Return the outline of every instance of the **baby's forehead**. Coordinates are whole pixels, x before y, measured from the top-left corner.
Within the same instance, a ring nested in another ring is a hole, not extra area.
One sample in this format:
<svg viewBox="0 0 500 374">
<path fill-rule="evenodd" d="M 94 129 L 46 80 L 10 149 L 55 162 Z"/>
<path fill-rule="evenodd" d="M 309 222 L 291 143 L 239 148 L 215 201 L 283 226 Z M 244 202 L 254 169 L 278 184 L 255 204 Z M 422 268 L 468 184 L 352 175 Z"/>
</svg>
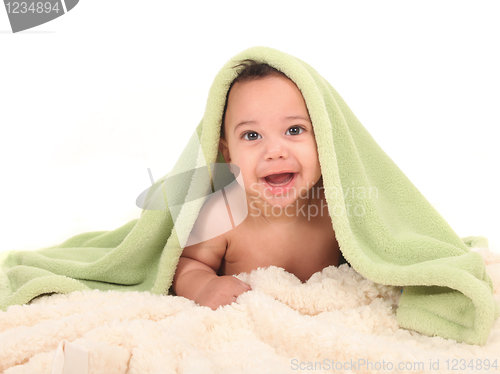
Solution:
<svg viewBox="0 0 500 374">
<path fill-rule="evenodd" d="M 295 83 L 290 79 L 286 77 L 266 77 L 248 81 L 236 82 L 230 89 L 224 112 L 224 117 L 229 117 L 238 122 L 251 122 L 259 119 L 253 117 L 273 117 L 280 122 L 290 116 L 299 116 L 304 117 L 309 123 L 311 121 L 307 104 L 301 91 Z"/>
</svg>

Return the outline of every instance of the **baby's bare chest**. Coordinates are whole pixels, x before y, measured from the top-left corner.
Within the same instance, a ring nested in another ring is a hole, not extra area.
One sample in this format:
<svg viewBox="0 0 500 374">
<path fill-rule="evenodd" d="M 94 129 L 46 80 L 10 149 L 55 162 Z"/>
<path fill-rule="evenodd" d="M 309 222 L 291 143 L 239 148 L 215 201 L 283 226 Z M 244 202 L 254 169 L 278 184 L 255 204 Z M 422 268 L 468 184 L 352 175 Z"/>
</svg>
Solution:
<svg viewBox="0 0 500 374">
<path fill-rule="evenodd" d="M 278 266 L 294 274 L 304 282 L 313 274 L 328 266 L 337 265 L 340 257 L 340 251 L 328 216 L 328 219 L 299 225 L 297 227 L 291 226 L 270 225 L 266 227 L 243 223 L 231 231 L 228 237 L 228 246 L 218 274 L 223 275 L 237 274 L 243 272 L 249 272 L 260 267 Z"/>
</svg>

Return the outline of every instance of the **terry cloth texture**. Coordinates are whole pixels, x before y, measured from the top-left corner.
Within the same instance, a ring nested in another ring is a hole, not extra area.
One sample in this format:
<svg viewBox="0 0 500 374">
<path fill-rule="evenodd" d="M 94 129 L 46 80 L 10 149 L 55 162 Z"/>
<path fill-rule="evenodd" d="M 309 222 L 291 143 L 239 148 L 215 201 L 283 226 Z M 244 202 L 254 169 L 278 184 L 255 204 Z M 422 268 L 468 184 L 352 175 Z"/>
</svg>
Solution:
<svg viewBox="0 0 500 374">
<path fill-rule="evenodd" d="M 141 216 L 113 231 L 90 232 L 77 235 L 58 245 L 34 251 L 9 251 L 3 261 L 0 282 L 0 306 L 4 311 L 10 305 L 23 304 L 42 294 L 89 290 L 146 291 L 156 294 L 168 293 L 179 258 L 208 191 L 218 190 L 213 165 L 224 161 L 218 149 L 221 122 L 227 91 L 237 72 L 233 67 L 245 58 L 267 63 L 287 75 L 299 88 L 304 98 L 313 124 L 326 199 L 334 230 L 343 255 L 353 269 L 369 280 L 380 284 L 404 287 L 397 309 L 397 322 L 404 328 L 472 344 L 484 345 L 500 310 L 499 305 L 493 298 L 493 284 L 481 255 L 468 249 L 478 240 L 473 237 L 462 240 L 368 133 L 333 87 L 313 68 L 298 58 L 269 47 L 258 46 L 247 49 L 230 59 L 217 74 L 210 89 L 204 115 L 183 152 L 171 172 L 156 181 L 147 194 Z"/>
<path fill-rule="evenodd" d="M 152 294 L 148 292 L 76 291 L 68 295 L 54 294 L 36 298 L 30 305 L 10 307 L 8 311 L 0 314 L 0 374 L 59 374 L 58 369 L 73 374 L 199 373 L 203 368 L 203 373 L 274 374 L 330 374 L 334 373 L 357 374 L 389 373 L 394 374 L 476 374 L 499 373 L 500 357 L 500 320 L 496 320 L 485 346 L 470 345 L 435 336 L 431 337 L 398 326 L 395 315 L 402 288 L 377 284 L 364 278 L 351 267 L 332 265 L 315 274 L 305 283 L 283 269 L 272 266 L 237 275 L 238 279 L 250 285 L 253 290 L 239 295 L 237 302 L 221 307 L 214 311 L 207 307 L 200 307 L 187 298 Z M 500 302 L 500 255 L 483 248 L 470 248 L 482 256 L 494 285 L 494 299 Z"/>
</svg>

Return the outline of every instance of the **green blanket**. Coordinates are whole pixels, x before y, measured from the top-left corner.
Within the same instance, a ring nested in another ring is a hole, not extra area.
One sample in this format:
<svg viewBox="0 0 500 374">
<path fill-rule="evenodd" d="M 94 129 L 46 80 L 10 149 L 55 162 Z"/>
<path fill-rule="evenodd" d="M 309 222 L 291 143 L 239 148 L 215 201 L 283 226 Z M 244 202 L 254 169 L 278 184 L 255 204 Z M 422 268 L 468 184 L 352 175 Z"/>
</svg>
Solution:
<svg viewBox="0 0 500 374">
<path fill-rule="evenodd" d="M 308 64 L 297 58 L 271 48 L 258 46 L 243 51 L 228 61 L 217 74 L 209 92 L 205 114 L 171 172 L 155 182 L 141 200 L 144 208 L 140 217 L 112 231 L 89 232 L 74 236 L 61 244 L 35 251 L 11 251 L 4 254 L 0 283 L 0 306 L 4 311 L 10 305 L 27 303 L 38 295 L 93 289 L 127 291 L 147 291 L 157 294 L 168 293 L 178 260 L 206 195 L 221 188 L 214 185 L 214 165 L 225 162 L 218 148 L 221 122 L 227 91 L 237 72 L 233 67 L 241 60 L 248 58 L 267 63 L 286 74 L 302 92 L 313 124 L 327 202 L 337 240 L 344 256 L 354 269 L 365 277 L 377 283 L 404 287 L 397 311 L 397 320 L 401 327 L 472 344 L 485 344 L 494 321 L 499 316 L 499 307 L 493 298 L 493 285 L 481 256 L 468 248 L 476 244 L 473 237 L 462 240 L 372 138 L 332 86 Z M 224 172 L 220 171 L 216 181 L 224 180 Z"/>
</svg>

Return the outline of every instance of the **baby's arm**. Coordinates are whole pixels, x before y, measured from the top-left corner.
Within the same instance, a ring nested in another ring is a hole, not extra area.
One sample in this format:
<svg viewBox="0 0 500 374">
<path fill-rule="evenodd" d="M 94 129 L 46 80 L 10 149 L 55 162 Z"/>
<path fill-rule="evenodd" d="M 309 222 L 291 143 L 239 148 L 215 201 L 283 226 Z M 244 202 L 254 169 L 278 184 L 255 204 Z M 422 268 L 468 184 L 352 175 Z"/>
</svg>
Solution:
<svg viewBox="0 0 500 374">
<path fill-rule="evenodd" d="M 173 281 L 173 287 L 176 294 L 191 299 L 200 305 L 207 306 L 215 310 L 220 306 L 232 303 L 242 293 L 251 289 L 249 285 L 232 276 L 218 276 L 216 272 L 219 268 L 226 249 L 226 242 L 223 235 L 204 242 L 186 247 L 181 255 Z"/>
</svg>

